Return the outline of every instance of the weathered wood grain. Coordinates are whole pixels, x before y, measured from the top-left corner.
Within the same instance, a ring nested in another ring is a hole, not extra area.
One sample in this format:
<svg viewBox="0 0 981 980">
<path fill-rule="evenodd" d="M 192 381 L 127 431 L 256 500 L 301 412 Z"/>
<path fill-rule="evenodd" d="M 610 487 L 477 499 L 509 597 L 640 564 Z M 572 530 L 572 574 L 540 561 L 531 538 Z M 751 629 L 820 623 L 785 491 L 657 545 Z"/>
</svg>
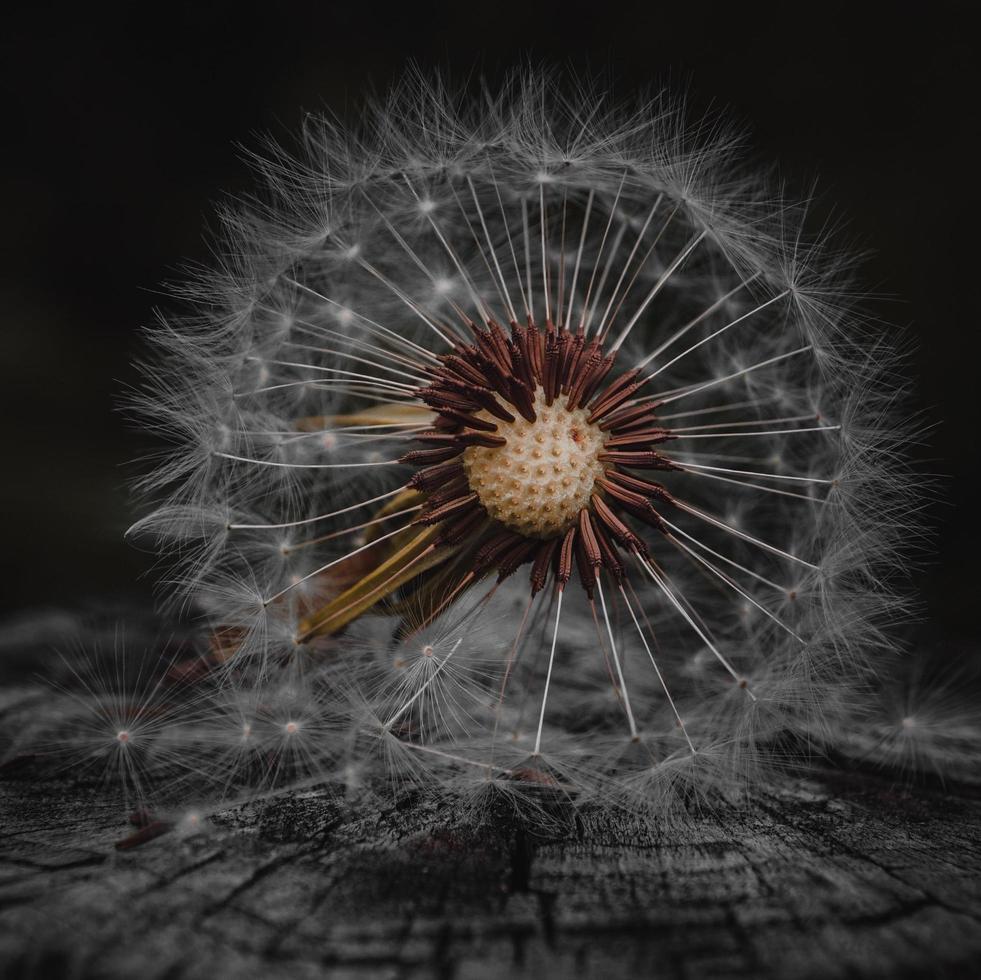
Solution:
<svg viewBox="0 0 981 980">
<path fill-rule="evenodd" d="M 503 812 L 476 829 L 429 801 L 350 809 L 319 789 L 221 813 L 198 835 L 172 832 L 128 851 L 114 845 L 133 830 L 97 789 L 47 777 L 27 763 L 0 782 L 0 968 L 4 977 L 274 978 L 347 977 L 527 978 L 970 976 L 981 962 L 981 795 L 966 787 L 905 789 L 881 774 L 833 770 L 792 779 L 761 794 L 750 805 L 719 807 L 670 830 L 623 814 L 576 814 L 542 837 Z"/>
</svg>

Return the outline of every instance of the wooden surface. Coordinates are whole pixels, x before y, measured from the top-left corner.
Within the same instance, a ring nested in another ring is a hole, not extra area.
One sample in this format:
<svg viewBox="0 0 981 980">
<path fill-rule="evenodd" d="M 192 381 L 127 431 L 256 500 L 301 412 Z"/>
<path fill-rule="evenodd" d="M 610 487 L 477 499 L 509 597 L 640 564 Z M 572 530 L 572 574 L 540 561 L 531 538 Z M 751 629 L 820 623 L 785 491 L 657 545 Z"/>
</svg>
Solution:
<svg viewBox="0 0 981 980">
<path fill-rule="evenodd" d="M 539 837 L 502 811 L 479 828 L 459 824 L 452 813 L 420 800 L 353 810 L 319 789 L 218 814 L 200 834 L 174 831 L 126 851 L 115 846 L 133 830 L 99 791 L 52 780 L 29 763 L 6 771 L 0 787 L 3 826 L 0 844 L 0 971 L 4 977 L 266 978 L 347 977 L 531 978 L 600 977 L 791 977 L 976 976 L 981 957 L 981 794 L 969 788 L 904 788 L 881 774 L 833 770 L 791 780 L 745 806 L 716 809 L 671 830 L 621 815 L 569 815 Z"/>
</svg>

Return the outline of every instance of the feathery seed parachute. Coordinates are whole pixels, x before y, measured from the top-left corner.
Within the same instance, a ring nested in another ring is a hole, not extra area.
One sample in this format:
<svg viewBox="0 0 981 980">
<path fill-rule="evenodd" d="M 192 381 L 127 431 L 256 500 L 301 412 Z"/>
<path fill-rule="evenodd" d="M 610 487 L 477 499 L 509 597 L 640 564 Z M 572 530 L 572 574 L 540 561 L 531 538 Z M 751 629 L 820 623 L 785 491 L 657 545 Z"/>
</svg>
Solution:
<svg viewBox="0 0 981 980">
<path fill-rule="evenodd" d="M 379 773 L 477 793 L 489 786 L 638 805 L 669 803 L 679 792 L 743 788 L 765 764 L 782 761 L 794 737 L 825 734 L 863 685 L 903 600 L 891 587 L 897 549 L 908 533 L 912 488 L 895 469 L 904 434 L 893 422 L 892 354 L 882 335 L 853 310 L 847 263 L 802 230 L 804 209 L 776 193 L 739 159 L 740 139 L 720 125 L 688 126 L 680 105 L 665 99 L 625 112 L 586 89 L 567 99 L 550 79 L 531 73 L 472 99 L 417 78 L 367 113 L 358 134 L 322 118 L 309 121 L 298 157 L 275 148 L 259 162 L 263 193 L 223 214 L 222 262 L 186 286 L 193 313 L 153 330 L 158 356 L 147 368 L 142 417 L 173 445 L 142 485 L 155 504 L 137 527 L 173 565 L 166 583 L 205 617 L 220 680 L 207 716 L 223 785 L 318 777 L 364 782 Z"/>
</svg>

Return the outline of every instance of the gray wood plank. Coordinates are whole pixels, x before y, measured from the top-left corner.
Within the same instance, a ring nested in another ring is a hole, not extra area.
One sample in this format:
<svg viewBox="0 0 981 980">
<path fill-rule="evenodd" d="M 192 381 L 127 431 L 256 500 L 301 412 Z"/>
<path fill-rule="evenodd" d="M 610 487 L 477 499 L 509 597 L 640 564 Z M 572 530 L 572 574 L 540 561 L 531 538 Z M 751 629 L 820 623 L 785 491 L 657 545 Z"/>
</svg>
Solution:
<svg viewBox="0 0 981 980">
<path fill-rule="evenodd" d="M 541 834 L 507 811 L 474 827 L 455 810 L 424 799 L 350 808 L 321 788 L 219 813 L 199 834 L 168 833 L 128 851 L 115 848 L 133 829 L 97 789 L 49 777 L 29 764 L 6 774 L 0 786 L 0 967 L 7 978 L 33 976 L 176 978 L 432 977 L 449 978 L 803 977 L 968 976 L 981 956 L 981 794 L 971 787 L 905 786 L 880 773 L 828 769 L 771 786 L 745 805 L 721 804 L 670 827 L 622 813 L 571 813 Z"/>
</svg>

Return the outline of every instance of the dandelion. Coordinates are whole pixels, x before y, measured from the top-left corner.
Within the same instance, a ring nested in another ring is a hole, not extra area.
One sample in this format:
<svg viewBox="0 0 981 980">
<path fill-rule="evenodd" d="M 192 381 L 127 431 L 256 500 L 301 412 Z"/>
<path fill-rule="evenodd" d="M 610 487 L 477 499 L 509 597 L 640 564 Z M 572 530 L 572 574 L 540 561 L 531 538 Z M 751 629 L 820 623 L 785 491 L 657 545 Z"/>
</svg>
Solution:
<svg viewBox="0 0 981 980">
<path fill-rule="evenodd" d="M 110 652 L 97 647 L 60 656 L 61 670 L 50 674 L 51 696 L 40 703 L 21 732 L 20 747 L 52 765 L 56 771 L 69 774 L 74 779 L 94 779 L 128 805 L 148 806 L 186 765 L 182 734 L 183 724 L 202 694 L 185 684 L 177 665 L 186 655 L 179 650 L 170 654 L 155 644 L 146 649 L 127 649 L 118 632 Z"/>
<path fill-rule="evenodd" d="M 276 148 L 259 161 L 265 196 L 224 213 L 223 262 L 185 288 L 194 314 L 160 324 L 139 411 L 173 445 L 142 484 L 156 506 L 133 530 L 175 563 L 167 582 L 206 617 L 227 671 L 247 680 L 268 726 L 284 718 L 283 674 L 317 704 L 316 740 L 279 731 L 263 784 L 290 770 L 357 771 L 381 744 L 388 765 L 421 765 L 449 787 L 502 781 L 559 787 L 578 797 L 650 802 L 711 785 L 743 786 L 785 733 L 829 728 L 861 685 L 903 603 L 895 586 L 898 549 L 911 536 L 914 487 L 898 463 L 906 436 L 895 416 L 894 356 L 879 331 L 855 312 L 847 262 L 804 231 L 805 209 L 774 193 L 740 162 L 740 138 L 717 122 L 692 127 L 668 98 L 625 112 L 588 88 L 570 100 L 551 79 L 530 72 L 472 101 L 416 76 L 368 113 L 357 135 L 326 119 L 310 120 L 298 158 Z"/>
<path fill-rule="evenodd" d="M 955 664 L 954 668 L 914 657 L 881 684 L 863 704 L 859 721 L 842 741 L 841 750 L 849 756 L 896 772 L 909 781 L 923 777 L 951 778 L 964 782 L 977 782 L 977 748 L 981 741 L 981 708 L 978 701 L 978 670 L 969 658 Z"/>
</svg>

